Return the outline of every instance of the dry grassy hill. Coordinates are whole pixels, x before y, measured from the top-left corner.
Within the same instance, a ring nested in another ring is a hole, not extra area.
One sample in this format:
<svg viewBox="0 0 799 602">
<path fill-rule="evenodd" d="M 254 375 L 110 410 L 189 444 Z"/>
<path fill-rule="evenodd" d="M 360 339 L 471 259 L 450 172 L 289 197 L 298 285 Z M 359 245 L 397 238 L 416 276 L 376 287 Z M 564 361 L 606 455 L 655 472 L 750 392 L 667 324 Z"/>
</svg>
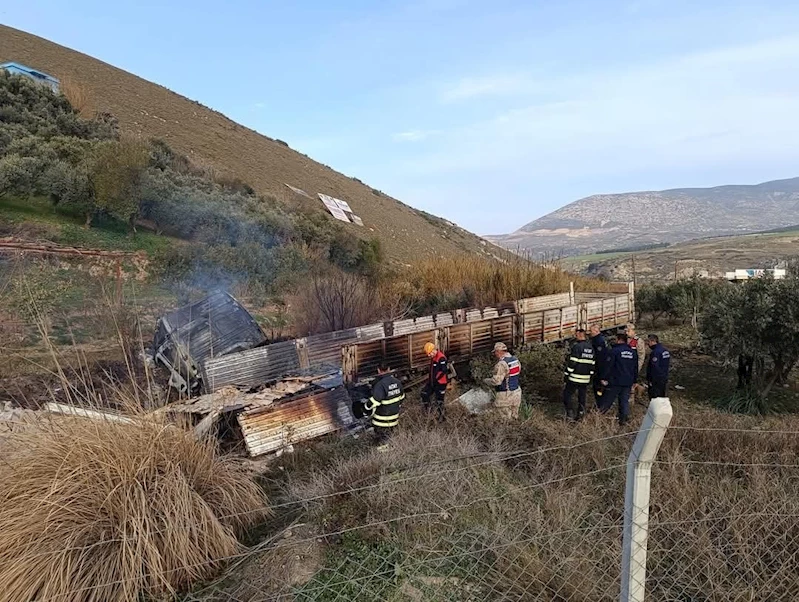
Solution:
<svg viewBox="0 0 799 602">
<path fill-rule="evenodd" d="M 468 252 L 490 253 L 498 250 L 478 237 L 445 221 L 416 210 L 352 178 L 343 175 L 276 141 L 234 122 L 223 115 L 162 87 L 91 57 L 27 33 L 0 25 L 0 62 L 16 61 L 52 74 L 64 81 L 76 84 L 85 92 L 87 105 L 94 111 L 108 111 L 116 116 L 123 130 L 151 138 L 159 138 L 200 165 L 210 166 L 224 174 L 245 180 L 260 193 L 273 196 L 290 206 L 308 202 L 323 211 L 322 202 L 308 200 L 290 191 L 285 184 L 300 188 L 315 197 L 318 192 L 346 200 L 365 223 L 365 228 L 349 226 L 361 236 L 379 238 L 389 259 L 405 263 L 417 258 Z"/>
<path fill-rule="evenodd" d="M 715 238 L 676 244 L 660 249 L 631 252 L 587 255 L 568 258 L 562 261 L 565 268 L 589 275 L 603 274 L 611 279 L 633 279 L 632 259 L 635 255 L 636 277 L 638 281 L 657 281 L 674 280 L 675 272 L 679 278 L 688 278 L 695 274 L 719 278 L 724 276 L 725 272 L 737 269 L 760 268 L 770 268 L 788 259 L 799 255 L 799 226 L 783 231 Z"/>
</svg>

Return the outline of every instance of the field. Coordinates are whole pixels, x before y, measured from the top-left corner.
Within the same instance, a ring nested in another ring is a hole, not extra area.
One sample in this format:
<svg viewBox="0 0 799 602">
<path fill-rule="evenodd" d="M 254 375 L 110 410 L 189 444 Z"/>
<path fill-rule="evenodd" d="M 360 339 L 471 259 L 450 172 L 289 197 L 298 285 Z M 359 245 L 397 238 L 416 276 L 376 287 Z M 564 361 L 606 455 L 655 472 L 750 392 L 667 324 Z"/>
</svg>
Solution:
<svg viewBox="0 0 799 602">
<path fill-rule="evenodd" d="M 123 131 L 147 138 L 161 139 L 198 165 L 212 169 L 221 175 L 237 178 L 250 184 L 258 193 L 274 197 L 290 208 L 300 206 L 323 210 L 315 194 L 322 193 L 346 200 L 365 223 L 365 229 L 351 224 L 348 228 L 363 238 L 379 237 L 389 259 L 399 263 L 408 263 L 413 259 L 430 256 L 501 251 L 477 237 L 438 218 L 416 210 L 352 178 L 341 174 L 289 148 L 286 144 L 259 134 L 196 102 L 95 59 L 29 34 L 0 25 L 0 62 L 13 61 L 24 63 L 53 74 L 79 88 L 84 112 L 89 116 L 96 112 L 111 112 Z M 312 196 L 312 200 L 291 192 L 285 184 L 300 188 Z"/>
<path fill-rule="evenodd" d="M 585 274 L 603 274 L 613 279 L 632 279 L 633 273 L 632 267 L 633 255 L 635 259 L 636 278 L 641 281 L 658 281 L 674 279 L 675 267 L 679 278 L 690 277 L 695 274 L 706 274 L 712 277 L 723 277 L 724 272 L 737 269 L 773 267 L 776 263 L 799 254 L 799 229 L 780 232 L 772 232 L 739 236 L 715 238 L 671 245 L 667 248 L 629 253 L 613 253 L 571 257 L 562 260 L 563 267 Z"/>
<path fill-rule="evenodd" d="M 266 484 L 280 511 L 269 527 L 272 535 L 217 580 L 185 598 L 186 602 L 245 600 L 494 600 L 617 600 L 625 465 L 635 429 L 620 432 L 607 418 L 594 417 L 575 427 L 563 423 L 558 401 L 537 396 L 519 424 L 465 416 L 453 406 L 446 426 L 429 423 L 413 401 L 388 454 L 375 452 L 367 441 L 330 439 L 305 446 L 265 467 Z M 661 332 L 677 358 L 672 399 L 675 417 L 654 471 L 648 590 L 652 600 L 788 600 L 799 593 L 799 582 L 791 574 L 793 552 L 788 533 L 795 533 L 799 495 L 793 458 L 798 424 L 794 416 L 740 417 L 718 411 L 716 403 L 732 392 L 731 371 L 698 352 L 691 329 L 676 327 Z M 780 393 L 785 412 L 799 409 L 799 389 L 795 382 Z M 646 408 L 634 405 L 635 426 Z"/>
</svg>

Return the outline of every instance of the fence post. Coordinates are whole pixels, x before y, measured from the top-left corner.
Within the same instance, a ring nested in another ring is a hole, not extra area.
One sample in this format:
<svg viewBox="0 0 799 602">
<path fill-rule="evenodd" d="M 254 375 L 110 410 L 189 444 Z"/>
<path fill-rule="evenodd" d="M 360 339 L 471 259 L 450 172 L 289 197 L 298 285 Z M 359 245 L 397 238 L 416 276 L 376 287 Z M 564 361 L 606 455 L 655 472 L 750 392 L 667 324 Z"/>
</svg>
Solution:
<svg viewBox="0 0 799 602">
<path fill-rule="evenodd" d="M 651 401 L 646 415 L 635 441 L 627 463 L 623 536 L 622 573 L 620 602 L 643 602 L 645 595 L 647 544 L 649 528 L 649 507 L 652 463 L 655 459 L 673 415 L 671 404 L 668 398 L 656 398 Z"/>
</svg>

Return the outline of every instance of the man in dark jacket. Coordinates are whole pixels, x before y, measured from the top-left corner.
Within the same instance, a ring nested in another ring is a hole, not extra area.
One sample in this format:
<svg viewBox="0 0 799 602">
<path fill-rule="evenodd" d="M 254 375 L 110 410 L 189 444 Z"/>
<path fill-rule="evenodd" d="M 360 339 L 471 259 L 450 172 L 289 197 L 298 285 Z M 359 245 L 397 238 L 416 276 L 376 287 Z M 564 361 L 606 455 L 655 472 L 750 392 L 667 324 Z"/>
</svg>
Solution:
<svg viewBox="0 0 799 602">
<path fill-rule="evenodd" d="M 607 413 L 618 399 L 618 418 L 620 426 L 626 424 L 629 419 L 629 400 L 632 387 L 636 381 L 638 373 L 638 363 L 637 350 L 631 347 L 626 334 L 621 333 L 616 336 L 616 343 L 612 348 L 605 363 L 602 383 L 606 388 L 602 398 L 600 409 L 602 413 Z"/>
<path fill-rule="evenodd" d="M 587 340 L 585 330 L 579 329 L 576 333 L 576 342 L 572 345 L 570 353 L 566 360 L 564 376 L 565 384 L 563 392 L 563 399 L 567 419 L 571 421 L 582 419 L 585 414 L 586 406 L 587 388 L 594 373 L 595 366 L 594 351 L 592 344 Z M 575 391 L 577 391 L 578 409 L 573 406 L 573 398 Z"/>
<path fill-rule="evenodd" d="M 402 383 L 390 374 L 389 368 L 385 363 L 381 363 L 378 368 L 378 378 L 373 387 L 371 397 L 364 405 L 365 409 L 371 413 L 371 418 L 374 429 L 376 442 L 382 447 L 398 423 L 401 404 L 405 397 Z"/>
<path fill-rule="evenodd" d="M 602 333 L 599 325 L 595 324 L 591 326 L 589 331 L 591 343 L 594 350 L 595 368 L 592 384 L 594 395 L 595 406 L 599 408 L 604 389 L 601 383 L 604 366 L 608 352 L 608 345 Z"/>
<path fill-rule="evenodd" d="M 669 371 L 670 365 L 670 353 L 659 341 L 659 337 L 654 334 L 650 334 L 647 339 L 647 343 L 650 349 L 649 361 L 647 365 L 647 375 L 648 391 L 650 400 L 661 397 L 666 397 Z"/>
<path fill-rule="evenodd" d="M 448 383 L 448 361 L 445 355 L 431 342 L 424 344 L 424 351 L 430 360 L 430 366 L 428 380 L 422 390 L 421 395 L 424 408 L 428 411 L 435 409 L 439 421 L 445 420 L 445 395 Z"/>
</svg>

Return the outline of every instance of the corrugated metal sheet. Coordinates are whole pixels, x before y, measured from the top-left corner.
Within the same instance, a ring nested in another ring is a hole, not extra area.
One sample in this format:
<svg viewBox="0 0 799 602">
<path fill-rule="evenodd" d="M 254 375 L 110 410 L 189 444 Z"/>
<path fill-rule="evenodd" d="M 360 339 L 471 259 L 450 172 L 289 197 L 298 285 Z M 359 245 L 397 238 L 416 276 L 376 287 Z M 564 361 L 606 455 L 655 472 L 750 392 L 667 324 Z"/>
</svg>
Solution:
<svg viewBox="0 0 799 602">
<path fill-rule="evenodd" d="M 254 387 L 277 379 L 288 374 L 298 372 L 300 368 L 299 358 L 294 341 L 287 341 L 207 360 L 204 366 L 204 384 L 206 391 L 213 392 L 230 385 L 241 387 Z"/>
<path fill-rule="evenodd" d="M 309 362 L 312 366 L 320 364 L 329 364 L 341 367 L 341 347 L 363 341 L 368 341 L 383 338 L 385 333 L 383 324 L 376 324 L 312 336 L 306 338 Z"/>
<path fill-rule="evenodd" d="M 335 389 L 318 393 L 283 403 L 271 408 L 254 410 L 240 414 L 238 418 L 248 452 L 252 457 L 276 451 L 288 445 L 332 433 L 354 424 L 355 420 L 351 410 L 349 396 L 344 386 Z"/>
</svg>

